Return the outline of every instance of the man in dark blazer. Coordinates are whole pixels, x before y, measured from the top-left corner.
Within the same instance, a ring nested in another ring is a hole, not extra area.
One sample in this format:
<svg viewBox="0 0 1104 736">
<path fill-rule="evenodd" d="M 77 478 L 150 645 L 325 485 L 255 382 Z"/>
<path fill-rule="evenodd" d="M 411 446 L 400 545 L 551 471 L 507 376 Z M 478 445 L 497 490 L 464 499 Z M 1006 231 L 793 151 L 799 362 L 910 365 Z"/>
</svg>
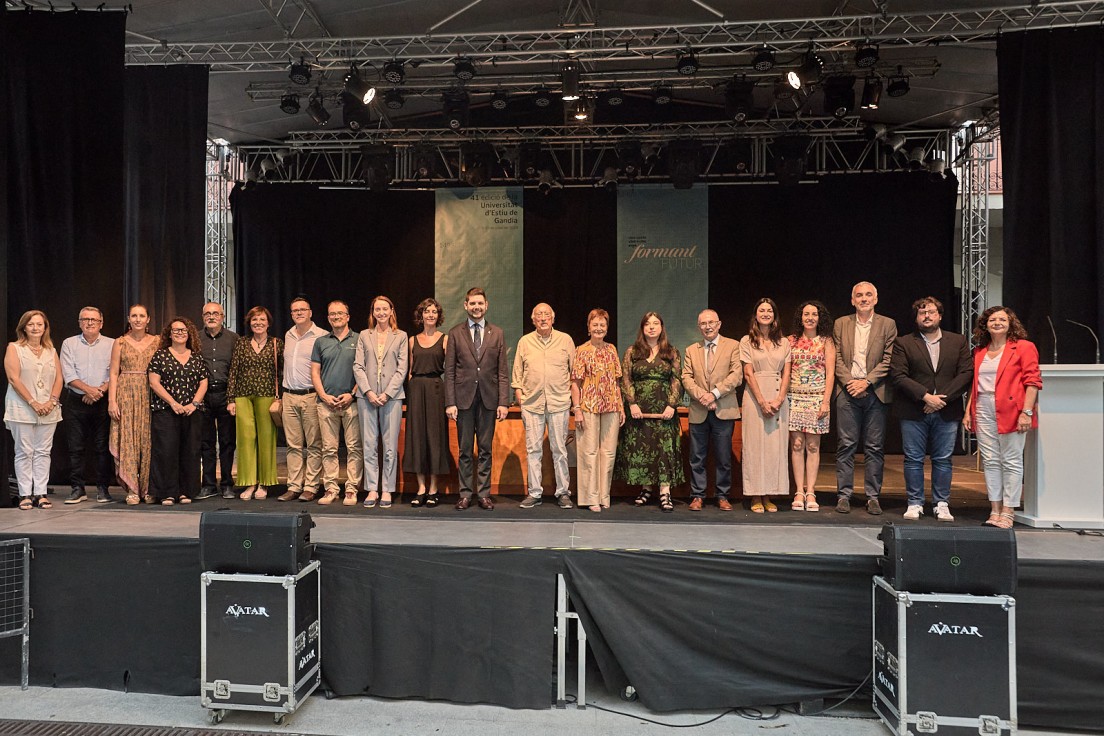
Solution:
<svg viewBox="0 0 1104 736">
<path fill-rule="evenodd" d="M 472 501 L 473 442 L 478 442 L 477 503 L 482 509 L 491 510 L 495 507 L 490 497 L 491 452 L 496 422 L 506 419 L 509 402 L 510 383 L 507 377 L 507 353 L 502 329 L 485 321 L 488 302 L 483 288 L 472 288 L 467 292 L 464 305 L 468 317 L 449 331 L 444 370 L 446 415 L 457 423 L 459 454 L 458 470 L 461 497 L 456 505 L 457 510 L 467 509 Z"/>
<path fill-rule="evenodd" d="M 924 500 L 924 459 L 930 448 L 933 511 L 939 521 L 954 521 L 948 505 L 952 472 L 951 459 L 960 424 L 964 414 L 963 395 L 971 386 L 973 367 L 972 355 L 965 335 L 940 330 L 943 306 L 938 299 L 928 295 L 912 303 L 912 314 L 918 331 L 896 339 L 890 367 L 890 376 L 895 390 L 894 413 L 900 418 L 904 457 L 904 473 L 908 502 L 905 519 L 916 520 L 922 516 Z"/>
<path fill-rule="evenodd" d="M 861 437 L 863 442 L 864 464 L 864 487 L 867 513 L 877 515 L 882 513 L 879 500 L 884 468 L 884 443 L 887 407 L 891 399 L 888 371 L 897 332 L 895 321 L 873 312 L 878 300 L 877 288 L 869 282 L 859 282 L 853 287 L 851 300 L 856 312 L 835 320 L 833 333 L 836 349 L 835 381 L 838 387 L 836 399 L 838 442 L 836 455 L 838 496 L 836 512 L 849 514 L 854 482 L 854 458 Z"/>
</svg>

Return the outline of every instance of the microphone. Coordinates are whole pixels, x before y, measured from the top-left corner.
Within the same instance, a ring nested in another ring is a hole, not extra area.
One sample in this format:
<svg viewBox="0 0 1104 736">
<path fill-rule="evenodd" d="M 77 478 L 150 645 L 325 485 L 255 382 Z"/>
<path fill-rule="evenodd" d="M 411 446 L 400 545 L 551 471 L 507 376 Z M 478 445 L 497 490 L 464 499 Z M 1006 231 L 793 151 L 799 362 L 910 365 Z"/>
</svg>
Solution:
<svg viewBox="0 0 1104 736">
<path fill-rule="evenodd" d="M 1067 319 L 1067 322 L 1080 326 L 1088 330 L 1094 339 L 1096 345 L 1095 352 L 1095 364 L 1101 364 L 1100 353 L 1100 342 L 1094 330 L 1088 325 L 1073 320 Z"/>
<path fill-rule="evenodd" d="M 1054 328 L 1053 323 L 1049 315 L 1047 315 L 1046 318 L 1050 327 L 1052 333 L 1053 339 L 1054 348 L 1053 355 L 1053 363 L 1058 365 L 1058 360 L 1057 337 L 1056 332 Z"/>
</svg>

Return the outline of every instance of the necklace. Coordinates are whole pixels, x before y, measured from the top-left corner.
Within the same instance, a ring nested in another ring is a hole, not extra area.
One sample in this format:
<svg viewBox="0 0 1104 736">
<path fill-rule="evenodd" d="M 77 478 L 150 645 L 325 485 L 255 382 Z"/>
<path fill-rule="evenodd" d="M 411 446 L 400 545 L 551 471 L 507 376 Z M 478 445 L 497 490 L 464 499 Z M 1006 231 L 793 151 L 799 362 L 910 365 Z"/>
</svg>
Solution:
<svg viewBox="0 0 1104 736">
<path fill-rule="evenodd" d="M 28 344 L 28 347 L 33 354 L 37 357 L 41 357 L 44 350 L 44 345 L 38 345 L 37 347 L 32 345 Z"/>
</svg>

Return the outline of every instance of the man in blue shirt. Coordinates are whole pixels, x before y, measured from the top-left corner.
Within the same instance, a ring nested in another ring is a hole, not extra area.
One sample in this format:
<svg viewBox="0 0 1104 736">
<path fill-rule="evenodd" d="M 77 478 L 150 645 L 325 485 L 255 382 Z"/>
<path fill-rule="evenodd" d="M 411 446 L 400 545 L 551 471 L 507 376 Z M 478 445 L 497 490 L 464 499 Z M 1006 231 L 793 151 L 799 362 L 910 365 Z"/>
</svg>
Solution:
<svg viewBox="0 0 1104 736">
<path fill-rule="evenodd" d="M 113 475 L 113 465 L 108 446 L 110 421 L 107 410 L 111 354 L 114 340 L 101 334 L 103 319 L 101 310 L 93 306 L 86 306 L 80 310 L 78 321 L 82 333 L 63 340 L 60 355 L 63 379 L 69 390 L 64 401 L 63 413 L 66 422 L 70 461 L 70 480 L 72 491 L 65 504 L 78 504 L 86 498 L 84 473 L 86 460 L 86 449 L 90 443 L 96 465 L 97 503 L 107 503 L 113 501 L 108 491 Z"/>
</svg>

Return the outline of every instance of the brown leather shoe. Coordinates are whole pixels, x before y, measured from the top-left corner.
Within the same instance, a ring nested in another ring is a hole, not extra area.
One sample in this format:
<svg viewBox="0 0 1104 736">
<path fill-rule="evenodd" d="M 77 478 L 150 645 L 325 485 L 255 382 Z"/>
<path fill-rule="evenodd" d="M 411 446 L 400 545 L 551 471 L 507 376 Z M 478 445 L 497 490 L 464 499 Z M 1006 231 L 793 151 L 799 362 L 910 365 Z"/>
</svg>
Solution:
<svg viewBox="0 0 1104 736">
<path fill-rule="evenodd" d="M 732 511 L 733 507 L 727 498 L 717 498 L 717 505 L 720 510 L 725 511 Z"/>
<path fill-rule="evenodd" d="M 294 500 L 299 497 L 300 493 L 301 492 L 289 490 L 277 497 L 277 501 L 285 502 Z"/>
<path fill-rule="evenodd" d="M 494 510 L 494 504 L 490 497 L 479 497 L 477 500 L 479 507 L 485 510 Z"/>
<path fill-rule="evenodd" d="M 337 490 L 328 490 L 322 498 L 318 499 L 317 503 L 320 505 L 328 505 L 333 503 L 337 498 L 339 494 Z"/>
<path fill-rule="evenodd" d="M 471 504 L 471 497 L 461 497 L 456 504 L 455 507 L 458 510 L 466 510 Z"/>
<path fill-rule="evenodd" d="M 302 502 L 308 502 L 312 501 L 316 498 L 317 494 L 317 490 L 307 490 L 302 492 L 299 496 L 298 500 Z"/>
<path fill-rule="evenodd" d="M 701 511 L 703 506 L 703 500 L 699 497 L 694 497 L 691 501 L 688 507 L 690 511 Z"/>
</svg>

